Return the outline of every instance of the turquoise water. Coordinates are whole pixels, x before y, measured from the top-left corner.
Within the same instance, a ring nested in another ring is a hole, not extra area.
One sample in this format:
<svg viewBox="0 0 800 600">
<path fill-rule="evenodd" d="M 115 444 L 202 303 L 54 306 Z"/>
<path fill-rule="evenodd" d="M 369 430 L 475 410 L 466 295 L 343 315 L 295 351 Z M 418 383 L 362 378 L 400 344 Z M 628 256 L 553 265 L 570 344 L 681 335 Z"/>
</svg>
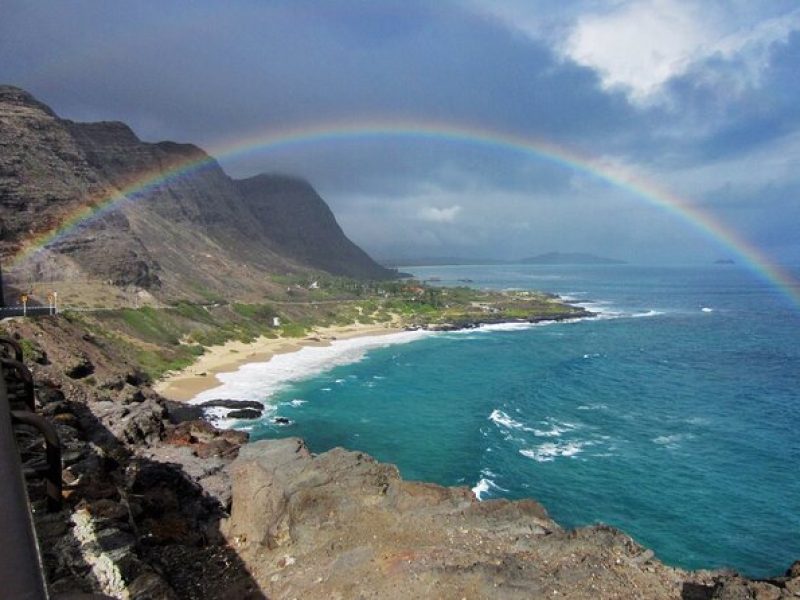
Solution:
<svg viewBox="0 0 800 600">
<path fill-rule="evenodd" d="M 295 423 L 287 428 L 261 422 L 252 430 L 253 438 L 299 435 L 317 452 L 339 445 L 364 451 L 398 465 L 405 478 L 475 487 L 482 499 L 532 497 L 543 503 L 558 522 L 568 527 L 601 522 L 619 526 L 670 564 L 692 568 L 732 567 L 752 576 L 776 575 L 800 556 L 800 395 L 800 310 L 773 288 L 736 266 L 646 269 L 625 265 L 596 267 L 531 266 L 410 268 L 421 278 L 439 277 L 443 286 L 468 278 L 478 287 L 543 289 L 569 296 L 605 313 L 601 319 L 514 329 L 437 334 L 414 342 L 371 350 L 360 360 L 286 385 L 268 400 Z"/>
</svg>

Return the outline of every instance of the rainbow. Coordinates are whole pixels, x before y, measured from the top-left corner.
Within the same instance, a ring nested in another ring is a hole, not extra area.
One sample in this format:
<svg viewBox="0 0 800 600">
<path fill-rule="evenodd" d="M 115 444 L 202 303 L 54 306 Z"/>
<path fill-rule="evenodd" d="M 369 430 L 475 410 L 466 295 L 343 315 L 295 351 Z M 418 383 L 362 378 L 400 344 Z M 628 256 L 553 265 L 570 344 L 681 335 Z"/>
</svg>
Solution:
<svg viewBox="0 0 800 600">
<path fill-rule="evenodd" d="M 603 181 L 679 218 L 724 246 L 758 275 L 779 289 L 800 308 L 800 282 L 748 241 L 684 199 L 631 172 L 609 165 L 540 139 L 455 123 L 364 119 L 348 122 L 325 123 L 265 132 L 220 144 L 211 149 L 208 156 L 189 159 L 167 170 L 155 170 L 141 173 L 127 186 L 114 192 L 87 199 L 85 205 L 67 218 L 56 228 L 31 240 L 13 259 L 12 266 L 18 265 L 52 244 L 67 236 L 82 224 L 107 212 L 127 201 L 133 201 L 155 188 L 211 164 L 218 158 L 231 158 L 259 151 L 276 152 L 298 146 L 356 140 L 385 139 L 431 140 L 476 145 L 518 153 L 588 175 L 598 180 Z"/>
</svg>

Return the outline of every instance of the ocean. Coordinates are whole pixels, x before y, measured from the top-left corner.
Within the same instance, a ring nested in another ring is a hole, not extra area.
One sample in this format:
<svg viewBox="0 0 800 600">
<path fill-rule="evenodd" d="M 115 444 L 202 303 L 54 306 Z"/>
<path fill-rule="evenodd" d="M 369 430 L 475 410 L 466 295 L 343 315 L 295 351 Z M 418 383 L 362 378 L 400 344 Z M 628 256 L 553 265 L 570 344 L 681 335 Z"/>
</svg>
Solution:
<svg viewBox="0 0 800 600">
<path fill-rule="evenodd" d="M 465 285 L 503 289 L 535 289 L 553 292 L 600 313 L 597 318 L 565 323 L 497 326 L 461 332 L 435 333 L 417 332 L 367 340 L 347 340 L 326 349 L 312 348 L 225 376 L 225 385 L 208 396 L 266 400 L 272 407 L 268 415 L 291 419 L 289 427 L 265 421 L 241 424 L 255 439 L 300 435 L 316 453 L 341 445 L 398 465 L 404 478 L 472 487 L 481 499 L 532 497 L 543 504 L 555 520 L 567 528 L 601 522 L 621 528 L 669 564 L 689 568 L 731 567 L 753 577 L 778 575 L 800 556 L 800 309 L 781 292 L 738 265 L 680 267 L 503 265 L 404 268 L 422 279 L 438 279 L 437 285 Z"/>
</svg>

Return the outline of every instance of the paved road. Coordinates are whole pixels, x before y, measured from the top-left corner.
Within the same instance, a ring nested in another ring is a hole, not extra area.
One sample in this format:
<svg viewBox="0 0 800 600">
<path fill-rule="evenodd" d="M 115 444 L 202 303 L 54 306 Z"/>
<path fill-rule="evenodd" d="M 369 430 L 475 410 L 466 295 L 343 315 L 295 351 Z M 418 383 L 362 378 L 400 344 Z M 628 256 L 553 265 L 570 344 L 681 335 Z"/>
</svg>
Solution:
<svg viewBox="0 0 800 600">
<path fill-rule="evenodd" d="M 293 301 L 282 301 L 274 300 L 266 301 L 265 304 L 271 304 L 285 306 L 306 306 L 329 305 L 361 302 L 364 300 L 352 299 L 344 299 L 342 300 Z M 117 310 L 124 308 L 135 308 L 131 306 L 129 307 L 95 307 L 91 308 L 77 307 L 60 307 L 59 312 L 67 311 L 78 312 L 97 312 Z M 11 306 L 9 307 L 0 307 L 0 318 L 14 317 L 23 316 L 23 310 L 22 306 Z M 49 315 L 53 313 L 48 306 L 28 306 L 26 313 L 27 316 L 34 316 Z M 148 307 L 158 310 L 170 309 L 175 307 L 168 305 L 157 305 Z M 202 304 L 201 306 L 205 308 L 214 308 L 223 305 L 219 304 Z M 225 306 L 232 306 L 232 304 L 225 304 Z"/>
</svg>

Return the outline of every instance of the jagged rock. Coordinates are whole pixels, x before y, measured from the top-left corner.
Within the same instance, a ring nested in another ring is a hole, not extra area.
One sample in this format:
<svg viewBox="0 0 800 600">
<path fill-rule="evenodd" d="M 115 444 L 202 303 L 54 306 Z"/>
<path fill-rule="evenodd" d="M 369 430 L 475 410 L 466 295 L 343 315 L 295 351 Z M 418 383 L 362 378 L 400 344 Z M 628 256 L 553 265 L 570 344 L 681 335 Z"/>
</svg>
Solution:
<svg viewBox="0 0 800 600">
<path fill-rule="evenodd" d="M 261 411 L 264 409 L 263 403 L 257 401 L 245 400 L 219 399 L 215 399 L 213 400 L 205 401 L 197 405 L 202 408 L 207 408 L 216 407 L 236 409 L 255 409 Z"/>
<path fill-rule="evenodd" d="M 141 402 L 126 405 L 120 413 L 116 411 L 116 417 L 109 422 L 109 431 L 119 439 L 131 444 L 144 443 L 156 443 L 160 438 L 164 430 L 164 420 L 166 416 L 164 407 L 154 400 L 148 399 Z"/>
<path fill-rule="evenodd" d="M 125 375 L 125 383 L 126 383 L 132 386 L 138 386 L 145 385 L 151 383 L 151 379 L 149 375 L 139 369 L 134 369 L 129 371 Z"/>
<path fill-rule="evenodd" d="M 74 359 L 73 362 L 66 367 L 65 372 L 67 376 L 73 379 L 82 379 L 94 373 L 95 367 L 87 356 L 79 356 Z"/>
<path fill-rule="evenodd" d="M 193 455 L 201 459 L 206 459 L 214 457 L 229 459 L 235 458 L 242 444 L 246 443 L 248 437 L 247 433 L 228 430 L 219 430 L 206 421 L 199 420 L 183 422 L 169 430 L 164 441 L 168 444 L 190 448 Z M 229 502 L 230 494 L 226 491 L 221 492 L 215 491 L 214 494 L 224 499 L 224 505 Z M 215 481 L 212 486 L 218 485 Z M 227 476 L 224 483 L 227 484 Z"/>
<path fill-rule="evenodd" d="M 140 403 L 145 401 L 146 397 L 144 393 L 141 389 L 135 389 L 129 394 L 128 394 L 124 401 L 126 403 Z"/>
<path fill-rule="evenodd" d="M 786 576 L 790 578 L 800 578 L 800 560 L 793 563 L 786 572 Z"/>
<path fill-rule="evenodd" d="M 170 423 L 176 425 L 188 421 L 200 420 L 203 416 L 203 409 L 195 405 L 190 405 L 184 402 L 177 402 L 167 400 L 164 404 Z"/>
<path fill-rule="evenodd" d="M 164 439 L 166 443 L 178 445 L 189 445 L 201 443 L 208 443 L 216 439 L 222 438 L 233 444 L 243 444 L 247 442 L 249 436 L 245 432 L 241 432 L 230 430 L 222 430 L 218 429 L 208 422 L 201 420 L 183 422 L 170 430 Z"/>
<path fill-rule="evenodd" d="M 151 600 L 156 598 L 166 600 L 174 600 L 179 597 L 172 588 L 166 583 L 162 577 L 151 571 L 149 571 L 140 575 L 127 586 L 128 593 L 131 600 Z"/>
<path fill-rule="evenodd" d="M 125 380 L 120 376 L 116 375 L 102 380 L 98 382 L 98 388 L 108 390 L 119 391 L 123 389 L 125 385 Z"/>
<path fill-rule="evenodd" d="M 243 409 L 239 410 L 234 410 L 227 413 L 226 417 L 233 419 L 254 419 L 259 418 L 262 414 L 260 410 L 250 409 Z"/>
</svg>

